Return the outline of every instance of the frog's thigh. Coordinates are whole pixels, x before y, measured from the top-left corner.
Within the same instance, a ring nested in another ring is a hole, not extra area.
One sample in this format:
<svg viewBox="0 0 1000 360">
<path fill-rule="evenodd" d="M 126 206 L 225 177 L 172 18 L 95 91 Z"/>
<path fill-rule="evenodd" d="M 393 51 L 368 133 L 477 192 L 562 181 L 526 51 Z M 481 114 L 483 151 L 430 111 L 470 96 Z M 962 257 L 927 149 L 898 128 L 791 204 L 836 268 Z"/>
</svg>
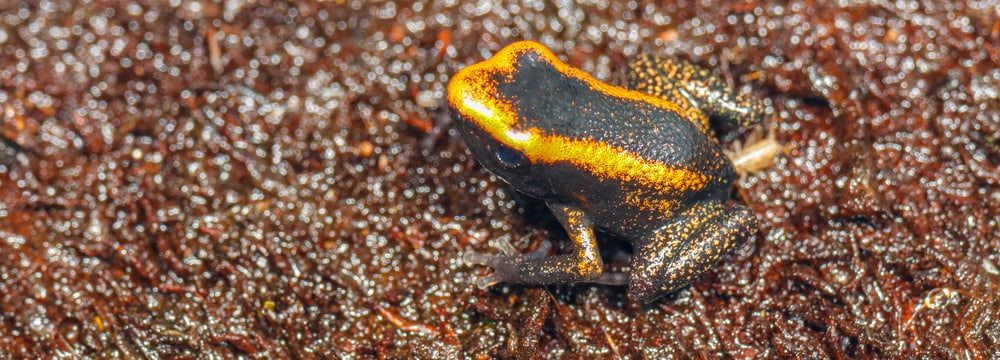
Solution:
<svg viewBox="0 0 1000 360">
<path fill-rule="evenodd" d="M 581 210 L 567 206 L 555 204 L 550 204 L 550 209 L 568 233 L 574 245 L 573 253 L 537 258 L 531 258 L 519 256 L 513 257 L 505 257 L 493 265 L 495 271 L 494 276 L 497 281 L 524 284 L 541 284 L 564 283 L 593 280 L 601 276 L 603 265 L 591 223 Z"/>
<path fill-rule="evenodd" d="M 673 102 L 689 113 L 691 108 L 697 108 L 706 115 L 723 119 L 732 124 L 745 127 L 762 121 L 765 114 L 763 104 L 755 98 L 739 93 L 726 82 L 708 70 L 681 59 L 660 57 L 648 54 L 641 54 L 630 66 L 628 77 L 629 87 Z"/>
<path fill-rule="evenodd" d="M 645 301 L 650 301 L 689 283 L 712 266 L 721 258 L 754 232 L 754 216 L 745 206 L 739 205 L 727 209 L 721 204 L 712 203 L 701 206 L 696 206 L 681 214 L 670 224 L 660 229 L 653 237 L 642 244 L 632 261 L 632 271 L 629 281 L 629 291 L 633 297 Z"/>
</svg>

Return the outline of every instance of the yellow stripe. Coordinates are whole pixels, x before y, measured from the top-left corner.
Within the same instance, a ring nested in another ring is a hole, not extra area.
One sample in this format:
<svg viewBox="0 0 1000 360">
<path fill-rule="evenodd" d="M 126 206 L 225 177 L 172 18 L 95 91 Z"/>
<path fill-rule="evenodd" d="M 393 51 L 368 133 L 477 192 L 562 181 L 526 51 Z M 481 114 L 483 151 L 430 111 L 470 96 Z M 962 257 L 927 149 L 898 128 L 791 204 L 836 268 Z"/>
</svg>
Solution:
<svg viewBox="0 0 1000 360">
<path fill-rule="evenodd" d="M 681 190 L 698 189 L 704 186 L 708 178 L 701 174 L 681 169 L 670 167 L 658 162 L 647 160 L 625 150 L 605 143 L 547 135 L 533 129 L 530 132 L 531 138 L 527 141 L 519 143 L 504 143 L 517 149 L 523 149 L 524 153 L 533 161 L 544 163 L 569 162 L 600 177 L 625 181 L 635 181 L 648 186 L 665 190 L 676 189 Z"/>
<path fill-rule="evenodd" d="M 451 107 L 476 123 L 500 142 L 522 152 L 535 163 L 568 162 L 603 178 L 637 182 L 661 190 L 689 190 L 702 188 L 708 181 L 707 176 L 646 159 L 610 144 L 549 134 L 536 129 L 518 129 L 518 116 L 509 102 L 495 96 L 497 85 L 491 78 L 494 73 L 511 77 L 514 70 L 513 65 L 519 54 L 528 51 L 537 52 L 561 73 L 582 80 L 594 90 L 610 96 L 638 101 L 683 115 L 683 111 L 677 105 L 665 100 L 642 93 L 602 83 L 581 70 L 569 66 L 561 61 L 545 47 L 537 43 L 525 41 L 510 45 L 490 59 L 463 69 L 454 76 L 448 87 L 448 96 Z"/>
</svg>

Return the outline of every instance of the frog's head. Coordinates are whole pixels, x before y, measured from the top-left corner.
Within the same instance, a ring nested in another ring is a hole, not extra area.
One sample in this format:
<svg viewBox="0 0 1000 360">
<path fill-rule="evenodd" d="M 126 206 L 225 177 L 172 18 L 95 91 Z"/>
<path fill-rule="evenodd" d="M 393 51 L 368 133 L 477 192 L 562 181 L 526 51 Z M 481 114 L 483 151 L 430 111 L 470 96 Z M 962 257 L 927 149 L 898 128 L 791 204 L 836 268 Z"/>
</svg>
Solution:
<svg viewBox="0 0 1000 360">
<path fill-rule="evenodd" d="M 521 71 L 556 59 L 554 54 L 538 43 L 524 41 L 507 46 L 489 60 L 463 68 L 450 81 L 448 87 L 449 107 L 456 126 L 470 150 L 482 165 L 518 190 L 534 197 L 543 197 L 550 192 L 551 187 L 542 167 L 550 162 L 545 157 L 553 151 L 544 147 L 545 132 L 533 125 L 535 113 L 516 108 L 515 103 L 519 96 L 527 96 L 525 84 L 525 75 L 530 76 L 530 71 Z"/>
<path fill-rule="evenodd" d="M 467 120 L 456 120 L 457 126 L 469 148 L 479 163 L 519 191 L 533 197 L 544 198 L 552 193 L 546 170 L 541 163 L 532 160 L 527 151 L 530 151 L 525 146 L 516 142 L 510 143 L 499 140 L 492 134 L 476 126 L 470 126 Z M 524 134 L 526 138 L 532 134 Z M 463 115 L 455 115 L 456 118 Z"/>
</svg>

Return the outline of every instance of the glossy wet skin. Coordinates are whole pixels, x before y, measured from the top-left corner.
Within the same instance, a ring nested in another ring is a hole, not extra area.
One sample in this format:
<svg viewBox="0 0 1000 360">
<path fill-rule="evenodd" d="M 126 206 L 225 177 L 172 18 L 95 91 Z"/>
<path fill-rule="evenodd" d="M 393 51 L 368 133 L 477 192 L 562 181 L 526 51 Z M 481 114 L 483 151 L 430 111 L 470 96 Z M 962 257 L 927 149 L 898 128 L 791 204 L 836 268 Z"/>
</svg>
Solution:
<svg viewBox="0 0 1000 360">
<path fill-rule="evenodd" d="M 630 297 L 648 302 L 690 282 L 754 232 L 753 215 L 742 205 L 725 206 L 736 174 L 713 137 L 706 113 L 741 126 L 761 121 L 761 105 L 733 93 L 709 73 L 683 63 L 679 64 L 648 56 L 641 57 L 631 67 L 630 86 L 640 92 L 601 83 L 580 70 L 565 65 L 539 43 L 519 42 L 507 47 L 491 59 L 459 71 L 448 86 L 449 100 L 455 123 L 475 157 L 488 169 L 520 191 L 544 200 L 574 241 L 574 252 L 549 257 L 542 253 L 518 255 L 509 244 L 500 244 L 503 255 L 466 254 L 467 262 L 492 266 L 495 274 L 479 279 L 483 287 L 499 282 L 543 284 L 589 281 L 628 284 Z M 619 235 L 633 242 L 635 250 L 629 274 L 604 274 L 594 235 L 594 229 Z"/>
</svg>

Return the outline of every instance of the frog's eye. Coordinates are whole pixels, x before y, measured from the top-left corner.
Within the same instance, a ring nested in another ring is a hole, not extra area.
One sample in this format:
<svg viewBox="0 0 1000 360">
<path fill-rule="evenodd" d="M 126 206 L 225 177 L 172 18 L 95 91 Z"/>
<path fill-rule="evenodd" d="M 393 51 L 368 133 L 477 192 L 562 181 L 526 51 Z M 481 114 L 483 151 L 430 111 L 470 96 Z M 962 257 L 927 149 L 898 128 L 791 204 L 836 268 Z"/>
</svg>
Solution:
<svg viewBox="0 0 1000 360">
<path fill-rule="evenodd" d="M 529 161 L 524 154 L 509 146 L 503 144 L 499 144 L 495 152 L 495 155 L 500 164 L 508 168 L 515 168 L 528 165 Z"/>
</svg>

